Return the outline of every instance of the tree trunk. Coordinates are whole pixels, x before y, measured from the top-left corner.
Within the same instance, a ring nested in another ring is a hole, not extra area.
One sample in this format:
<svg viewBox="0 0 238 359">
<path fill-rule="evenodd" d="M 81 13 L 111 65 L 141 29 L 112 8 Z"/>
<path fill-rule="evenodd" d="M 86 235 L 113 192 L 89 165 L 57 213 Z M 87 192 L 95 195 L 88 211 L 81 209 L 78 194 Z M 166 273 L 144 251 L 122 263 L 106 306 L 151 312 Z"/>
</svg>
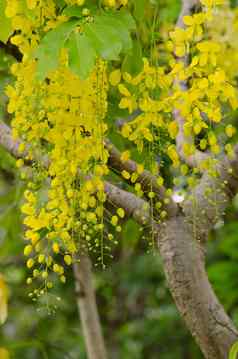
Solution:
<svg viewBox="0 0 238 359">
<path fill-rule="evenodd" d="M 205 270 L 204 255 L 202 245 L 199 241 L 194 238 L 192 226 L 185 221 L 183 216 L 181 216 L 167 221 L 162 227 L 158 236 L 158 243 L 163 261 L 168 284 L 177 306 L 188 327 L 202 351 L 206 359 L 227 359 L 229 354 L 230 349 L 233 343 L 238 340 L 238 334 L 236 329 L 220 304 L 208 280 L 207 274 Z"/>
<path fill-rule="evenodd" d="M 77 302 L 81 319 L 83 333 L 85 340 L 88 359 L 106 359 L 107 357 L 100 321 L 98 313 L 97 308 L 95 293 L 93 286 L 93 279 L 91 267 L 91 262 L 88 256 L 84 255 L 80 257 L 80 262 L 74 264 L 74 270 L 76 286 Z"/>
</svg>

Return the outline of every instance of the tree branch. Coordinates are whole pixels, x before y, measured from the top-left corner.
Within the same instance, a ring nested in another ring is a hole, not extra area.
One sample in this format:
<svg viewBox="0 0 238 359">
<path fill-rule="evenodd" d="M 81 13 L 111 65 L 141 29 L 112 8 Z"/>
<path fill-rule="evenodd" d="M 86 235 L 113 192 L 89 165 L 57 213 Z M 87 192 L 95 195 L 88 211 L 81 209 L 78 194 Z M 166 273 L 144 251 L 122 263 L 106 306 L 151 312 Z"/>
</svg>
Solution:
<svg viewBox="0 0 238 359">
<path fill-rule="evenodd" d="M 124 209 L 128 217 L 133 217 L 140 225 L 145 225 L 152 222 L 149 203 L 130 192 L 125 191 L 110 183 L 105 180 L 104 185 L 105 191 L 111 203 L 118 207 L 120 207 Z"/>
<path fill-rule="evenodd" d="M 194 236 L 193 226 L 187 222 L 186 217 L 180 216 L 164 223 L 158 232 L 158 243 L 168 284 L 176 304 L 189 329 L 203 353 L 206 359 L 227 359 L 232 344 L 238 340 L 238 332 L 225 312 L 223 307 L 218 300 L 209 282 L 205 268 L 203 249 L 200 242 Z M 205 238 L 202 242 L 206 242 Z"/>
<path fill-rule="evenodd" d="M 180 28 L 185 28 L 185 25 L 183 21 L 183 17 L 187 15 L 190 15 L 192 11 L 195 6 L 199 5 L 200 0 L 182 0 L 182 5 L 180 13 L 176 23 L 176 26 Z"/>
<path fill-rule="evenodd" d="M 0 145 L 6 149 L 13 157 L 18 158 L 20 158 L 24 155 L 19 153 L 19 146 L 21 142 L 19 141 L 14 140 L 12 136 L 11 128 L 2 121 L 0 121 Z"/>
<path fill-rule="evenodd" d="M 145 200 L 141 199 L 132 193 L 124 190 L 111 183 L 107 181 L 104 181 L 104 188 L 107 195 L 109 201 L 118 207 L 122 207 L 126 212 L 127 216 L 131 216 L 135 218 L 139 223 L 143 223 L 148 221 L 149 215 L 148 208 L 149 210 L 149 204 Z M 27 150 L 23 153 L 19 153 L 19 146 L 21 143 L 21 141 L 15 141 L 12 136 L 11 129 L 10 127 L 1 121 L 0 122 L 0 145 L 4 147 L 13 157 L 18 158 L 22 158 L 27 156 Z M 44 159 L 44 163 L 47 165 L 48 161 L 47 159 Z"/>
<path fill-rule="evenodd" d="M 116 126 L 120 131 L 124 125 L 129 122 L 134 120 L 137 116 L 141 114 L 143 112 L 139 109 L 136 109 L 134 112 L 125 118 L 117 118 L 115 124 L 116 122 Z"/>
<path fill-rule="evenodd" d="M 180 111 L 176 109 L 173 112 L 174 119 L 175 119 L 178 125 L 178 134 L 176 137 L 176 145 L 177 151 L 181 159 L 191 167 L 195 167 L 199 166 L 200 163 L 208 158 L 208 154 L 199 150 L 196 149 L 194 153 L 192 155 L 188 156 L 184 154 L 183 146 L 185 142 L 186 143 L 193 144 L 193 141 L 191 137 L 185 136 L 184 131 L 184 122 L 185 124 L 184 118 L 180 115 Z"/>
<path fill-rule="evenodd" d="M 238 186 L 238 144 L 234 148 L 234 158 L 229 160 L 225 155 L 215 167 L 216 176 L 213 176 L 208 173 L 204 173 L 199 183 L 193 190 L 189 198 L 182 203 L 183 212 L 190 223 L 193 223 L 194 230 L 197 234 L 197 238 L 198 240 L 206 238 L 209 232 L 217 222 L 219 222 L 223 216 L 226 208 L 230 201 L 237 192 Z"/>
<path fill-rule="evenodd" d="M 238 162 L 237 158 L 238 150 L 236 145 L 234 160 L 229 160 L 224 156 L 216 167 L 217 176 L 212 176 L 208 172 L 204 173 L 199 183 L 192 191 L 190 196 L 182 205 L 184 214 L 166 221 L 162 226 L 158 227 L 158 244 L 162 258 L 165 272 L 169 287 L 178 308 L 188 327 L 202 351 L 206 359 L 227 359 L 232 345 L 238 340 L 238 332 L 225 312 L 223 307 L 219 302 L 208 280 L 204 262 L 205 256 L 204 245 L 207 241 L 209 232 L 217 221 L 221 220 L 228 203 L 238 188 Z M 179 132 L 176 142 L 178 151 L 182 159 L 192 166 L 197 166 L 199 162 L 206 158 L 204 153 L 197 150 L 193 156 L 186 158 L 183 153 L 183 143 L 188 142 L 192 143 L 190 138 L 185 138 L 183 127 L 184 121 L 178 110 L 174 110 L 174 115 L 179 127 Z M 184 28 L 183 16 L 188 15 L 198 2 L 194 0 L 188 1 L 184 0 L 177 26 Z M 181 89 L 186 91 L 186 84 L 179 82 Z M 181 60 L 186 64 L 187 58 Z"/>
<path fill-rule="evenodd" d="M 107 355 L 100 321 L 97 308 L 95 292 L 93 285 L 93 278 L 91 261 L 87 255 L 80 255 L 80 262 L 73 265 L 76 287 L 76 297 L 80 315 L 82 327 L 83 332 L 86 344 L 86 348 L 88 359 L 106 359 Z"/>
<path fill-rule="evenodd" d="M 105 145 L 108 150 L 109 154 L 109 158 L 108 163 L 112 169 L 116 169 L 117 173 L 122 174 L 120 173 L 124 170 L 131 174 L 137 171 L 137 163 L 132 160 L 122 161 L 120 151 L 109 141 L 105 141 Z M 166 197 L 166 189 L 162 186 L 158 186 L 157 182 L 157 178 L 151 174 L 151 172 L 144 170 L 140 175 L 139 173 L 136 182 L 140 183 L 143 191 L 147 193 L 152 191 L 156 194 L 156 199 L 163 202 Z M 176 215 L 178 209 L 176 204 L 171 197 L 168 204 L 164 204 L 164 208 L 170 217 Z"/>
</svg>

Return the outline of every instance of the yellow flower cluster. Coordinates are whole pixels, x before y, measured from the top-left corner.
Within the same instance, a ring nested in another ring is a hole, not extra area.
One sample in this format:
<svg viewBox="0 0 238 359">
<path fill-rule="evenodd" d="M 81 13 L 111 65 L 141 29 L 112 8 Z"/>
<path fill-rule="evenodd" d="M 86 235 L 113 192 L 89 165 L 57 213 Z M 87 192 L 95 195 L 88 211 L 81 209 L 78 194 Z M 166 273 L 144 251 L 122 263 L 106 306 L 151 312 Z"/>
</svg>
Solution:
<svg viewBox="0 0 238 359">
<path fill-rule="evenodd" d="M 42 29 L 44 32 L 44 27 L 50 28 L 52 24 L 57 23 L 57 21 L 62 21 L 60 15 L 58 18 L 56 11 L 56 6 L 54 1 L 52 0 L 39 1 L 35 0 L 27 0 L 26 2 L 19 0 L 6 0 L 6 6 L 5 13 L 7 17 L 11 18 L 12 23 L 12 27 L 17 35 L 12 36 L 11 39 L 12 44 L 16 45 L 23 54 L 23 60 L 28 59 L 30 54 L 32 50 L 38 43 L 41 37 Z"/>
<path fill-rule="evenodd" d="M 108 174 L 108 153 L 103 143 L 107 129 L 106 123 L 108 83 L 106 62 L 98 58 L 94 69 L 88 78 L 83 80 L 71 72 L 68 66 L 68 54 L 66 49 L 61 49 L 58 69 L 50 72 L 44 81 L 38 81 L 36 77 L 37 60 L 32 59 L 32 54 L 46 33 L 68 19 L 64 16 L 58 15 L 56 2 L 52 0 L 28 0 L 24 3 L 20 0 L 7 0 L 5 14 L 11 19 L 14 32 L 10 42 L 18 47 L 23 56 L 22 61 L 12 66 L 12 72 L 16 79 L 14 86 L 8 86 L 6 92 L 9 98 L 8 110 L 12 115 L 13 135 L 27 143 L 27 160 L 32 162 L 32 174 L 22 169 L 22 177 L 29 177 L 28 187 L 24 194 L 25 201 L 22 207 L 26 228 L 25 237 L 28 242 L 24 250 L 28 267 L 32 272 L 27 281 L 30 285 L 35 277 L 44 281 L 44 288 L 36 291 L 36 296 L 53 286 L 52 278 L 55 274 L 65 283 L 64 265 L 71 265 L 77 257 L 77 252 L 87 250 L 100 251 L 99 259 L 103 264 L 104 232 L 104 203 L 106 199 L 102 177 Z M 227 18 L 232 17 L 232 31 L 216 33 L 216 19 L 213 15 L 213 7 L 219 4 L 221 0 L 201 0 L 205 11 L 183 18 L 185 28 L 176 28 L 170 32 L 166 47 L 168 63 L 157 66 L 151 65 L 149 60 L 144 59 L 143 69 L 138 75 L 133 76 L 118 69 L 111 72 L 108 80 L 121 97 L 119 108 L 133 115 L 131 120 L 124 124 L 121 131 L 124 137 L 136 144 L 139 151 L 146 150 L 148 154 L 147 162 L 138 164 L 133 172 L 122 170 L 121 175 L 134 189 L 137 196 L 147 196 L 153 214 L 154 209 L 162 220 L 167 216 L 163 206 L 169 204 L 172 189 L 166 189 L 162 202 L 158 201 L 152 187 L 144 194 L 143 181 L 139 181 L 146 167 L 157 177 L 157 186 L 161 187 L 165 181 L 160 171 L 162 163 L 153 156 L 156 151 L 172 165 L 174 172 L 187 177 L 188 186 L 194 187 L 200 169 L 212 169 L 212 165 L 221 151 L 225 151 L 229 156 L 233 156 L 233 148 L 229 141 L 235 134 L 234 126 L 223 122 L 223 108 L 234 110 L 238 105 L 237 94 L 233 85 L 237 71 L 229 65 L 229 60 L 237 51 L 237 13 L 226 10 Z M 202 151 L 209 150 L 210 156 L 200 167 L 192 170 L 183 162 L 177 150 L 176 138 L 180 130 L 184 133 L 183 154 L 189 158 L 198 149 Z M 125 217 L 123 208 L 117 208 L 110 221 L 116 232 L 121 232 L 120 221 Z M 127 6 L 127 0 L 106 0 L 102 2 L 105 7 Z M 214 129 L 224 125 L 225 146 L 221 144 Z M 67 5 L 84 6 L 84 0 L 66 0 Z M 129 161 L 131 153 L 128 149 L 121 154 L 121 161 Z M 24 167 L 24 160 L 17 160 L 17 167 Z M 19 152 L 24 153 L 26 145 L 19 146 Z M 175 110 L 182 119 L 179 124 L 175 115 Z M 110 241 L 114 238 L 110 232 L 107 237 Z M 179 184 L 175 174 L 174 185 Z M 228 54 L 224 63 L 224 51 Z"/>
<path fill-rule="evenodd" d="M 218 63 L 225 71 L 230 80 L 233 81 L 237 75 L 238 67 L 238 35 L 237 37 L 238 29 L 238 12 L 237 8 L 231 9 L 228 1 L 225 4 L 217 9 L 216 10 L 212 19 L 208 24 L 208 30 L 209 36 L 213 38 L 221 47 L 220 57 L 218 55 Z"/>
<path fill-rule="evenodd" d="M 168 107 L 168 97 L 164 97 L 164 94 L 168 94 L 170 88 L 172 83 L 172 76 L 165 74 L 165 68 L 161 67 L 154 67 L 150 65 L 147 59 L 144 59 L 144 70 L 134 77 L 127 73 L 121 74 L 119 70 L 116 70 L 110 74 L 109 81 L 114 86 L 118 86 L 119 93 L 123 96 L 118 106 L 122 109 L 128 109 L 130 114 L 138 108 L 143 112 L 133 120 L 124 125 L 122 129 L 122 135 L 132 141 L 136 143 L 139 149 L 143 150 L 143 141 L 144 139 L 150 142 L 154 140 L 150 129 L 152 125 L 158 128 L 164 126 L 164 120 L 161 115 Z M 163 98 L 156 100 L 152 97 L 155 90 L 161 88 L 163 91 Z"/>
<path fill-rule="evenodd" d="M 137 76 L 133 77 L 126 73 L 121 74 L 119 70 L 113 71 L 110 75 L 109 80 L 112 86 L 116 86 L 122 98 L 119 107 L 128 110 L 130 114 L 139 108 L 141 113 L 122 127 L 122 135 L 131 141 L 135 142 L 139 150 L 143 149 L 144 143 L 153 143 L 158 140 L 158 133 L 165 131 L 168 135 L 168 140 L 164 147 L 164 152 L 170 159 L 174 167 L 180 167 L 180 158 L 175 145 L 175 140 L 179 130 L 178 122 L 173 118 L 175 109 L 183 120 L 181 124 L 185 139 L 183 146 L 183 153 L 187 158 L 195 153 L 196 147 L 203 152 L 207 147 L 211 154 L 211 158 L 215 158 L 221 151 L 225 150 L 229 156 L 233 155 L 232 145 L 228 143 L 224 146 L 220 144 L 214 129 L 223 119 L 223 111 L 224 105 L 232 111 L 238 107 L 238 99 L 237 92 L 230 81 L 231 77 L 226 72 L 227 67 L 223 66 L 224 58 L 224 47 L 230 48 L 230 41 L 227 45 L 221 44 L 220 36 L 208 38 L 204 30 L 214 21 L 212 7 L 216 5 L 216 1 L 204 1 L 204 11 L 182 18 L 186 28 L 176 28 L 170 34 L 170 39 L 166 45 L 167 49 L 171 54 L 168 66 L 150 66 L 148 61 L 144 59 L 144 68 Z M 224 131 L 227 137 L 227 141 L 234 135 L 235 129 L 229 124 Z M 201 163 L 201 169 L 207 166 L 207 162 Z M 236 41 L 233 37 L 233 44 L 238 41 L 236 36 Z M 213 161 L 208 161 L 210 166 Z M 183 85 L 187 82 L 187 88 Z M 233 18 L 235 24 L 235 14 Z"/>
<path fill-rule="evenodd" d="M 199 136 L 200 140 L 200 150 L 205 150 L 208 145 L 213 155 L 217 155 L 223 150 L 213 130 L 216 125 L 222 121 L 223 117 L 222 109 L 225 105 L 229 107 L 231 111 L 236 109 L 238 105 L 238 101 L 237 92 L 230 82 L 230 78 L 226 71 L 226 66 L 223 66 L 224 58 L 224 46 L 221 41 L 217 41 L 218 37 L 213 36 L 208 40 L 203 30 L 215 19 L 213 18 L 211 6 L 217 5 L 213 2 L 204 3 L 207 7 L 206 12 L 184 17 L 185 29 L 176 29 L 171 34 L 171 42 L 169 45 L 178 57 L 183 57 L 192 54 L 188 63 L 171 61 L 172 70 L 171 73 L 175 75 L 174 81 L 175 85 L 171 99 L 174 104 L 174 108 L 178 109 L 184 120 L 183 130 L 187 138 Z M 194 153 L 196 147 L 189 142 L 184 144 L 184 154 L 189 156 Z M 181 84 L 184 80 L 189 83 L 188 90 L 181 90 Z M 225 147 L 228 151 L 228 155 L 232 155 L 231 146 Z"/>
<path fill-rule="evenodd" d="M 8 111 L 14 115 L 12 122 L 14 136 L 28 143 L 28 159 L 33 160 L 33 173 L 24 196 L 25 202 L 22 207 L 22 212 L 25 216 L 24 223 L 27 228 L 24 236 L 28 242 L 23 253 L 28 257 L 27 267 L 32 270 L 32 276 L 26 281 L 30 284 L 34 278 L 40 277 L 44 283 L 44 288 L 52 287 L 51 273 L 56 273 L 62 282 L 66 280 L 62 261 L 69 266 L 75 258 L 78 251 L 92 249 L 94 245 L 99 246 L 104 229 L 103 220 L 103 204 L 106 200 L 102 178 L 109 171 L 106 166 L 108 154 L 104 147 L 104 136 L 108 126 L 103 121 L 107 111 L 107 92 L 108 88 L 106 63 L 98 58 L 95 68 L 86 80 L 81 80 L 69 70 L 67 52 L 64 48 L 61 53 L 58 69 L 49 73 L 47 79 L 41 82 L 36 80 L 36 60 L 32 60 L 29 55 L 36 46 L 43 33 L 53 27 L 52 22 L 63 21 L 56 16 L 54 1 L 49 0 L 40 6 L 36 6 L 37 1 L 27 1 L 31 14 L 30 19 L 20 6 L 21 2 L 8 1 L 6 12 L 12 19 L 13 26 L 19 31 L 10 41 L 17 45 L 23 54 L 23 62 L 12 65 L 12 72 L 16 78 L 15 86 L 7 86 L 6 92 L 9 98 Z M 18 159 L 17 166 L 22 167 L 25 162 Z M 35 292 L 35 294 L 42 294 L 42 289 Z M 24 144 L 19 150 L 24 151 Z"/>
</svg>

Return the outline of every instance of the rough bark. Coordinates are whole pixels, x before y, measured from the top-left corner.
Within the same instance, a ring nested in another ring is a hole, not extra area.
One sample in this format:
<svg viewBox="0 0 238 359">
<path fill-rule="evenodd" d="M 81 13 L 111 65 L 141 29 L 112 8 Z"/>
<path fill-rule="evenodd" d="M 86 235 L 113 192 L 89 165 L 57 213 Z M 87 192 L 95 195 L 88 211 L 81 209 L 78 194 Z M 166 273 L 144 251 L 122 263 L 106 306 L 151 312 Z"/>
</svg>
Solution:
<svg viewBox="0 0 238 359">
<path fill-rule="evenodd" d="M 158 243 L 161 255 L 163 260 L 164 268 L 168 284 L 176 304 L 188 327 L 202 351 L 206 359 L 228 359 L 228 354 L 233 343 L 238 340 L 238 334 L 236 329 L 220 304 L 209 282 L 205 268 L 203 248 L 200 243 L 194 236 L 192 225 L 187 223 L 185 217 L 180 216 L 167 221 L 160 230 L 158 236 Z"/>
<path fill-rule="evenodd" d="M 96 299 L 95 293 L 93 285 L 93 278 L 91 265 L 91 261 L 87 255 L 80 256 L 80 262 L 74 264 L 74 271 L 76 287 L 77 304 L 79 309 L 83 333 L 86 345 L 86 352 L 87 350 L 88 359 L 106 359 L 107 357 L 104 340 L 101 327 L 97 308 Z"/>
</svg>

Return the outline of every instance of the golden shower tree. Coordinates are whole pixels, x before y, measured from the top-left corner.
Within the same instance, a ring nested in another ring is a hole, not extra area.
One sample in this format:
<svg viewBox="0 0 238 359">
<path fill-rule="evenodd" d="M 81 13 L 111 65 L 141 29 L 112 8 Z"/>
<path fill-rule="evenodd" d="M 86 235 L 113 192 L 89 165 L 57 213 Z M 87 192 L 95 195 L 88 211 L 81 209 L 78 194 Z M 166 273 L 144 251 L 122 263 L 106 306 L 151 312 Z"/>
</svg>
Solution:
<svg viewBox="0 0 238 359">
<path fill-rule="evenodd" d="M 66 281 L 65 267 L 73 264 L 79 308 L 89 359 L 105 359 L 107 355 L 98 315 L 92 278 L 90 257 L 103 268 L 124 222 L 130 217 L 147 229 L 149 246 L 154 250 L 158 247 L 168 284 L 179 311 L 206 358 L 225 359 L 238 338 L 238 332 L 218 300 L 209 282 L 205 268 L 206 245 L 210 231 L 221 224 L 227 207 L 237 193 L 238 183 L 238 152 L 235 122 L 237 105 L 238 12 L 221 0 L 183 0 L 177 23 L 158 27 L 159 9 L 156 1 L 126 0 L 85 1 L 81 0 L 0 0 L 0 46 L 15 58 L 11 71 L 15 79 L 13 84 L 6 87 L 8 116 L 0 122 L 0 144 L 17 159 L 16 164 L 27 187 L 22 208 L 24 228 L 26 265 L 29 270 L 27 283 L 31 289 L 30 296 L 35 300 L 53 288 L 55 280 Z M 115 146 L 114 138 L 119 135 L 124 144 L 122 152 Z M 140 13 L 147 11 L 148 23 L 143 24 Z M 184 188 L 178 197 L 177 188 Z"/>
</svg>

